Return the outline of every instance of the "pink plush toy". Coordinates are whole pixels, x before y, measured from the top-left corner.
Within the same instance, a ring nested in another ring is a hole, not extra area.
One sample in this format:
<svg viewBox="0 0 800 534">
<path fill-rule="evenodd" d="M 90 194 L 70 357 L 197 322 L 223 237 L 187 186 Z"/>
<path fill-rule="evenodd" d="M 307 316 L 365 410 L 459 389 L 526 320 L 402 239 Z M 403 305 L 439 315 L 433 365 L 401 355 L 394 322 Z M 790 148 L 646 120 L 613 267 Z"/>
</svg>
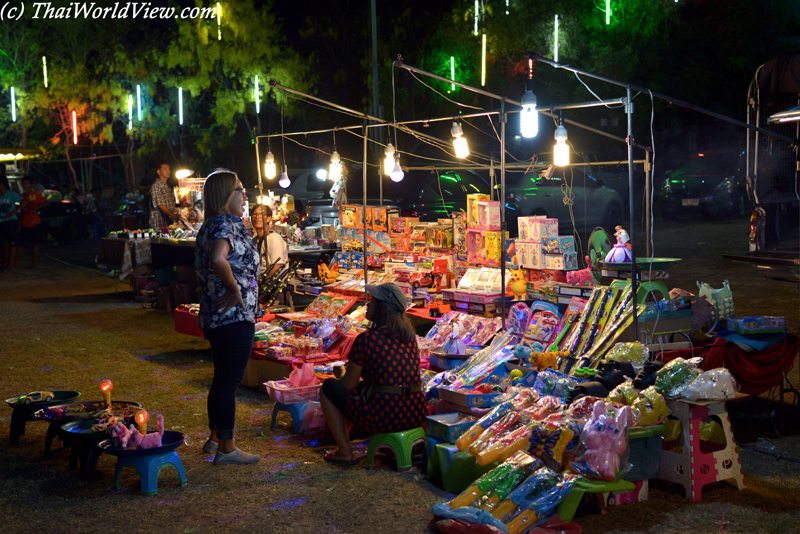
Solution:
<svg viewBox="0 0 800 534">
<path fill-rule="evenodd" d="M 566 278 L 567 284 L 577 286 L 593 286 L 593 277 L 592 279 L 590 260 L 588 256 L 585 257 L 588 267 L 584 269 L 576 271 L 567 271 Z"/>
<path fill-rule="evenodd" d="M 132 431 L 125 427 L 123 423 L 116 423 L 108 428 L 108 432 L 112 438 L 116 447 L 126 448 L 132 435 Z"/>
<path fill-rule="evenodd" d="M 124 448 L 135 448 L 137 447 L 142 449 L 153 448 L 162 446 L 162 437 L 164 432 L 163 415 L 158 415 L 158 423 L 159 431 L 150 433 L 143 436 L 132 423 L 127 430 L 121 423 L 114 425 L 115 430 L 119 425 L 124 429 L 126 434 L 124 443 L 120 445 L 116 442 L 116 437 L 112 434 L 115 439 L 115 443 Z"/>
<path fill-rule="evenodd" d="M 616 417 L 612 414 L 607 414 L 604 400 L 599 400 L 594 404 L 592 417 L 587 423 L 585 429 L 587 434 L 584 441 L 586 448 L 584 459 L 588 467 L 603 477 L 609 480 L 614 480 L 621 461 L 620 457 L 627 449 L 628 445 L 627 430 L 631 417 L 630 407 L 626 406 L 618 411 Z"/>
</svg>

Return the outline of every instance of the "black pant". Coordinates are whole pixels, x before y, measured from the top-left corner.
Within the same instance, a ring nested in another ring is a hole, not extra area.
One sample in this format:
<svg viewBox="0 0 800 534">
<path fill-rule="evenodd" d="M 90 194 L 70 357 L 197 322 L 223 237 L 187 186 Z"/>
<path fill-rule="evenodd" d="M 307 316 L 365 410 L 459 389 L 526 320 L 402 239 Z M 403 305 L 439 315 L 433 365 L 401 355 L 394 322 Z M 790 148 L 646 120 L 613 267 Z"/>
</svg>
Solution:
<svg viewBox="0 0 800 534">
<path fill-rule="evenodd" d="M 237 322 L 210 329 L 203 329 L 204 336 L 211 344 L 214 362 L 214 375 L 209 392 L 207 404 L 210 430 L 216 430 L 218 439 L 232 439 L 235 420 L 235 393 L 243 378 L 251 353 L 255 329 L 254 323 L 246 322 Z"/>
</svg>

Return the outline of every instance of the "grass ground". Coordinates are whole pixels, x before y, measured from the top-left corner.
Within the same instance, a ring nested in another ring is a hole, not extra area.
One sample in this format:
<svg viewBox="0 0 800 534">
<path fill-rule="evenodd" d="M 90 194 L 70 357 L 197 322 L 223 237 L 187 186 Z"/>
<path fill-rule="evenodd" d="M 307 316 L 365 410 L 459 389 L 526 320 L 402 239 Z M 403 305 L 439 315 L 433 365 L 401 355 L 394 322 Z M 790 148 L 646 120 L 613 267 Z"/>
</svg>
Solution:
<svg viewBox="0 0 800 534">
<path fill-rule="evenodd" d="M 113 399 L 139 401 L 155 416 L 162 413 L 167 428 L 188 434 L 187 445 L 178 449 L 187 473 L 188 485 L 180 488 L 177 472 L 168 467 L 160 475 L 158 496 L 142 497 L 138 477 L 132 470 L 124 470 L 119 489 L 112 487 L 115 459 L 105 454 L 99 458 L 95 479 L 83 482 L 69 466 L 69 451 L 56 442 L 52 454 L 44 456 L 45 424 L 29 422 L 18 446 L 8 446 L 11 409 L 0 410 L 0 531 L 12 533 L 95 533 L 121 528 L 131 532 L 210 533 L 220 532 L 387 533 L 429 532 L 430 508 L 452 496 L 426 480 L 418 469 L 397 474 L 389 457 L 380 458 L 376 468 L 368 471 L 363 464 L 347 469 L 325 463 L 321 454 L 333 444 L 292 433 L 290 416 L 281 412 L 275 430 L 268 428 L 273 401 L 255 389 L 239 388 L 236 435 L 242 448 L 262 455 L 262 462 L 249 466 L 214 467 L 201 449 L 206 437 L 205 399 L 211 376 L 210 354 L 205 341 L 174 332 L 171 314 L 142 308 L 125 288 L 115 296 L 113 279 L 98 273 L 92 264 L 94 245 L 85 243 L 68 247 L 45 246 L 38 270 L 0 273 L 0 393 L 4 398 L 36 389 L 65 389 L 82 391 L 82 400 L 100 400 L 99 381 L 109 377 L 114 383 Z M 700 504 L 686 502 L 681 487 L 653 481 L 648 502 L 612 508 L 605 515 L 589 503 L 581 508 L 575 520 L 588 533 L 694 534 L 700 532 L 718 532 L 724 515 L 724 532 L 742 534 L 800 532 L 800 446 L 795 411 L 790 411 L 783 437 L 778 437 L 771 415 L 779 406 L 765 398 L 730 410 L 739 443 L 755 449 L 757 437 L 770 437 L 782 461 L 746 447 L 740 451 L 747 489 L 739 491 L 723 482 L 707 487 Z M 754 279 L 739 283 L 742 309 L 757 309 L 762 303 L 747 304 L 743 296 L 749 284 L 762 283 Z M 697 269 L 715 269 L 714 276 L 734 277 L 698 260 Z M 783 301 L 797 298 L 784 290 Z"/>
</svg>

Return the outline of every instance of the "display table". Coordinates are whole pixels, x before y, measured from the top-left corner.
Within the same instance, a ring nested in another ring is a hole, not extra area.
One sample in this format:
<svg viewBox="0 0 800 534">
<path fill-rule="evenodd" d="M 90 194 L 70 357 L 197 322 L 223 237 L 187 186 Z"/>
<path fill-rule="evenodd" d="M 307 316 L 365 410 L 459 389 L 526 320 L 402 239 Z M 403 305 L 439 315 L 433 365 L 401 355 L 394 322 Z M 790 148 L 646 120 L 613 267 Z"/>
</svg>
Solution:
<svg viewBox="0 0 800 534">
<path fill-rule="evenodd" d="M 195 253 L 195 239 L 156 238 L 151 238 L 151 250 L 152 264 L 154 269 L 159 269 L 164 267 L 181 266 L 185 266 L 194 267 Z"/>
</svg>

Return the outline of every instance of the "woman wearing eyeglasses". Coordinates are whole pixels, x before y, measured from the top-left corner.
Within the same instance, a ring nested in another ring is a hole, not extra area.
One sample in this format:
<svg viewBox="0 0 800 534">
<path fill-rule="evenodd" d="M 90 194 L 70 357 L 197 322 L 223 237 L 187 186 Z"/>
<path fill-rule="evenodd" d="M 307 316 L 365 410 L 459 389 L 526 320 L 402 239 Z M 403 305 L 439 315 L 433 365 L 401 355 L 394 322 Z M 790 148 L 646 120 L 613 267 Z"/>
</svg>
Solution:
<svg viewBox="0 0 800 534">
<path fill-rule="evenodd" d="M 254 322 L 264 314 L 259 304 L 256 283 L 260 268 L 258 253 L 250 238 L 242 220 L 247 199 L 243 186 L 235 173 L 225 169 L 217 169 L 207 177 L 203 190 L 205 220 L 196 238 L 195 253 L 195 266 L 202 294 L 200 308 L 200 325 L 211 346 L 214 360 L 214 375 L 209 392 L 207 407 L 209 420 L 210 436 L 203 449 L 207 454 L 215 453 L 214 465 L 255 463 L 261 458 L 257 455 L 246 453 L 236 447 L 233 435 L 235 419 L 235 392 L 242 380 L 251 352 L 255 329 Z"/>
</svg>

